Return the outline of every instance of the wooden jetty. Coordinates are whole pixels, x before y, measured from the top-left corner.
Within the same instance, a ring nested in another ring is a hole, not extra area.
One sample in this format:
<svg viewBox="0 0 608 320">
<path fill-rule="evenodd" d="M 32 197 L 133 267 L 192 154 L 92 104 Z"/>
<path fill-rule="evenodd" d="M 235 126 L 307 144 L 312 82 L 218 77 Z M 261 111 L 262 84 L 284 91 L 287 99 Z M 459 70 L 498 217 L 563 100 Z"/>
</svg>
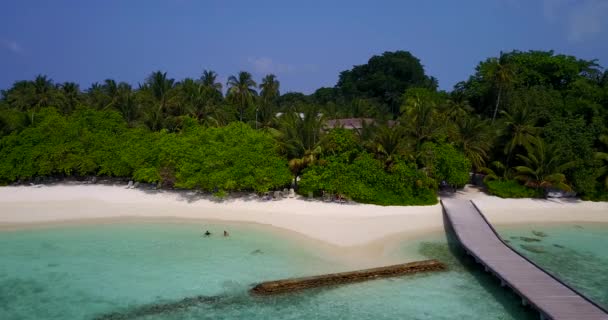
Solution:
<svg viewBox="0 0 608 320">
<path fill-rule="evenodd" d="M 491 273 L 501 280 L 501 285 L 510 287 L 514 292 L 520 296 L 524 305 L 529 305 L 540 312 L 540 318 L 558 320 L 566 319 L 579 320 L 608 320 L 608 311 L 592 301 L 514 250 L 502 240 L 498 234 L 472 201 L 451 199 L 445 199 L 441 201 L 444 213 L 453 230 L 456 237 L 467 253 L 474 257 L 476 261 L 484 266 L 485 270 Z"/>
<path fill-rule="evenodd" d="M 265 295 L 289 292 L 316 287 L 326 286 L 356 282 L 389 277 L 393 277 L 422 272 L 437 271 L 445 270 L 446 266 L 442 263 L 436 260 L 426 260 L 424 261 L 414 262 L 383 267 L 347 272 L 328 274 L 316 276 L 286 279 L 260 283 L 251 289 L 251 293 L 256 294 Z"/>
</svg>

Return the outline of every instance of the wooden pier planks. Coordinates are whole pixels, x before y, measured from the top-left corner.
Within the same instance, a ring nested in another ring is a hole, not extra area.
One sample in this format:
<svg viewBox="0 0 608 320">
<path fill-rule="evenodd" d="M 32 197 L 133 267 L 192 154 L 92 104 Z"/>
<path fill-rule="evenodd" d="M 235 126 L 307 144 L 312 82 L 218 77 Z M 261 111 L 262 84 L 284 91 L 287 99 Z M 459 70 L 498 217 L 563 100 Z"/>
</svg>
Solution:
<svg viewBox="0 0 608 320">
<path fill-rule="evenodd" d="M 549 319 L 560 320 L 564 319 L 581 320 L 608 320 L 608 312 L 535 264 L 522 256 L 503 242 L 495 231 L 482 214 L 472 202 L 467 200 L 445 199 L 441 201 L 444 208 L 444 212 L 456 236 L 466 251 L 504 283 L 510 287 L 521 297 L 523 302 L 531 305 L 539 311 L 542 319 Z"/>
</svg>

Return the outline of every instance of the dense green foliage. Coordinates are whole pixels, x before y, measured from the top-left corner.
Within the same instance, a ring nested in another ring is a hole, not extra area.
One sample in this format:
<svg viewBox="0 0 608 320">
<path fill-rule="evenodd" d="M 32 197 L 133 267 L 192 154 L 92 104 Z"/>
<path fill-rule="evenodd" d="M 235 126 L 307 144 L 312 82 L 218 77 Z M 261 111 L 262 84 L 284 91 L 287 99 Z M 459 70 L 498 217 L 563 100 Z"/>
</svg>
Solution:
<svg viewBox="0 0 608 320">
<path fill-rule="evenodd" d="M 287 161 L 278 154 L 275 142 L 269 135 L 262 132 L 256 131 L 241 123 L 233 123 L 225 127 L 219 128 L 202 128 L 195 124 L 185 129 L 183 135 L 172 135 L 173 143 L 173 149 L 163 150 L 168 156 L 166 161 L 175 167 L 176 177 L 176 186 L 186 188 L 199 188 L 205 190 L 212 190 L 218 188 L 224 190 L 254 190 L 258 192 L 263 192 L 289 184 L 291 180 L 291 175 L 287 167 Z"/>
<path fill-rule="evenodd" d="M 354 133 L 342 129 L 338 129 L 326 136 L 323 146 L 324 153 L 319 160 L 304 171 L 300 184 L 300 192 L 306 194 L 310 192 L 319 195 L 324 191 L 333 194 L 338 194 L 356 201 L 386 205 L 408 205 L 435 204 L 438 200 L 430 187 L 432 183 L 414 164 L 401 161 L 395 161 L 385 168 L 385 163 L 359 147 Z"/>
<path fill-rule="evenodd" d="M 451 92 L 437 91 L 437 79 L 426 74 L 420 60 L 404 50 L 384 53 L 341 73 L 335 87 L 319 89 L 310 95 L 296 92 L 281 93 L 279 81 L 275 75 L 267 75 L 257 83 L 250 73 L 243 71 L 229 77 L 224 88 L 215 72 L 206 69 L 197 80 L 189 78 L 178 81 L 159 71 L 151 73 L 136 89 L 127 83 L 107 79 L 83 91 L 73 82 L 57 84 L 44 75 L 29 81 L 18 81 L 2 92 L 0 103 L 0 183 L 24 182 L 35 178 L 100 175 L 122 177 L 169 187 L 194 188 L 223 194 L 233 190 L 254 190 L 260 192 L 289 186 L 292 181 L 299 182 L 300 194 L 331 192 L 363 202 L 383 204 L 424 204 L 436 202 L 436 188 L 442 182 L 458 188 L 469 182 L 470 171 L 486 173 L 488 191 L 506 197 L 543 195 L 548 189 L 572 190 L 585 199 L 608 200 L 608 73 L 595 62 L 546 51 L 513 51 L 481 61 L 468 80 L 458 83 Z"/>
<path fill-rule="evenodd" d="M 428 175 L 438 181 L 444 181 L 449 185 L 458 187 L 462 187 L 469 182 L 469 173 L 471 169 L 471 161 L 465 157 L 465 155 L 454 148 L 454 146 L 447 144 L 442 144 L 426 143 L 421 147 L 422 156 Z"/>
<path fill-rule="evenodd" d="M 137 181 L 156 183 L 184 188 L 197 188 L 208 191 L 219 190 L 253 190 L 262 192 L 289 184 L 291 177 L 284 159 L 278 154 L 274 139 L 265 133 L 256 131 L 241 123 L 235 123 L 219 128 L 203 128 L 190 118 L 179 133 L 170 133 L 166 131 L 152 132 L 146 129 L 128 129 L 118 112 L 80 109 L 69 116 L 62 116 L 54 109 L 47 108 L 39 111 L 37 123 L 20 132 L 16 132 L 1 140 L 0 157 L 0 180 L 5 182 L 42 176 L 77 176 L 96 175 L 132 177 Z"/>
<path fill-rule="evenodd" d="M 300 182 L 300 192 L 305 193 L 312 192 L 318 196 L 323 191 L 333 194 L 339 194 L 356 201 L 386 205 L 412 205 L 433 204 L 437 202 L 436 194 L 424 182 L 427 178 L 410 164 L 399 162 L 392 165 L 387 171 L 381 162 L 368 153 L 363 152 L 351 161 L 343 155 L 326 157 L 321 164 L 310 167 L 304 173 Z"/>
<path fill-rule="evenodd" d="M 608 72 L 602 70 L 595 61 L 587 61 L 564 55 L 557 55 L 552 52 L 531 51 L 527 52 L 513 51 L 485 61 L 479 64 L 474 75 L 467 81 L 458 84 L 452 94 L 464 97 L 475 111 L 483 117 L 492 118 L 493 114 L 498 115 L 494 123 L 496 127 L 495 141 L 488 159 L 504 163 L 505 170 L 503 178 L 514 178 L 531 187 L 539 189 L 555 188 L 575 191 L 585 198 L 600 199 L 608 190 L 602 183 L 602 163 L 593 155 L 606 149 L 599 141 L 600 136 L 608 131 Z"/>
<path fill-rule="evenodd" d="M 338 94 L 348 98 L 368 99 L 388 106 L 391 113 L 398 115 L 399 106 L 401 102 L 400 97 L 407 89 L 421 87 L 429 88 L 433 90 L 437 89 L 437 80 L 432 77 L 428 77 L 425 73 L 423 67 L 418 58 L 414 57 L 411 53 L 403 51 L 386 52 L 379 56 L 374 56 L 369 60 L 367 64 L 355 66 L 351 70 L 343 71 L 340 75 L 336 88 Z"/>
</svg>

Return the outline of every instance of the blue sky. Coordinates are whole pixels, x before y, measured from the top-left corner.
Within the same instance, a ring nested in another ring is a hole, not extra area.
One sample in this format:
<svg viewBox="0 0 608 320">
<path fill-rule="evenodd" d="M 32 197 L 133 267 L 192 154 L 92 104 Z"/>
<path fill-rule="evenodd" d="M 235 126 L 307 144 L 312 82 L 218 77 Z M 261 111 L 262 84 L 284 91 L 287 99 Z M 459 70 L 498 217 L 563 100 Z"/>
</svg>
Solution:
<svg viewBox="0 0 608 320">
<path fill-rule="evenodd" d="M 275 73 L 281 82 L 281 92 L 298 91 L 309 93 L 322 86 L 332 86 L 336 83 L 339 72 L 364 63 L 373 55 L 395 50 L 408 50 L 421 60 L 428 74 L 438 77 L 441 89 L 451 89 L 455 83 L 468 77 L 478 62 L 503 50 L 553 50 L 586 59 L 598 59 L 601 65 L 608 65 L 608 17 L 608 0 L 565 0 L 363 1 L 288 1 L 209 1 L 179 0 L 39 1 L 5 1 L 0 12 L 0 88 L 6 89 L 16 80 L 31 79 L 38 74 L 46 74 L 57 82 L 77 81 L 84 90 L 93 82 L 111 78 L 137 84 L 153 71 L 164 70 L 173 78 L 198 77 L 204 68 L 219 72 L 221 81 L 241 70 L 251 71 L 258 82 L 266 73 Z"/>
</svg>

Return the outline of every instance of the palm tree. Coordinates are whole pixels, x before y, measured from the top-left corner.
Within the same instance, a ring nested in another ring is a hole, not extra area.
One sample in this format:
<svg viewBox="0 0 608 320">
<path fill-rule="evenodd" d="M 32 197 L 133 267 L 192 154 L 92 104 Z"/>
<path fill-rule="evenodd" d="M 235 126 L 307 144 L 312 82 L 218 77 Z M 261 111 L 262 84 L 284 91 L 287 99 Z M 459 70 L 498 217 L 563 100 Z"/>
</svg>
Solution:
<svg viewBox="0 0 608 320">
<path fill-rule="evenodd" d="M 320 115 L 317 107 L 309 107 L 302 113 L 296 111 L 295 109 L 282 115 L 279 119 L 279 129 L 276 136 L 280 146 L 290 159 L 289 163 L 289 167 L 294 175 L 295 186 L 297 189 L 297 179 L 302 170 L 308 166 L 314 164 L 321 153 L 321 133 L 324 120 Z"/>
<path fill-rule="evenodd" d="M 179 85 L 179 97 L 180 97 L 182 113 L 187 114 L 196 119 L 200 124 L 209 125 L 218 125 L 219 123 L 218 115 L 219 109 L 217 105 L 217 91 L 205 85 L 201 82 L 196 82 L 191 79 L 186 79 Z"/>
<path fill-rule="evenodd" d="M 396 126 L 391 128 L 387 125 L 383 125 L 376 128 L 374 136 L 371 142 L 373 147 L 373 151 L 382 159 L 383 159 L 387 168 L 393 162 L 395 157 L 403 152 L 407 147 L 407 140 L 405 137 L 405 133 L 402 127 Z"/>
<path fill-rule="evenodd" d="M 314 154 L 314 150 L 321 144 L 321 134 L 324 121 L 323 117 L 319 113 L 317 107 L 309 107 L 302 113 L 292 110 L 280 116 L 278 126 L 279 131 L 278 140 L 281 147 L 290 159 L 297 158 L 301 158 L 308 154 Z"/>
<path fill-rule="evenodd" d="M 35 96 L 33 83 L 30 81 L 18 81 L 13 84 L 12 88 L 4 92 L 4 96 L 9 105 L 14 108 L 21 111 L 28 111 L 34 106 L 34 102 Z"/>
<path fill-rule="evenodd" d="M 251 105 L 253 101 L 253 97 L 257 96 L 257 93 L 254 88 L 257 86 L 256 82 L 253 80 L 251 74 L 242 70 L 238 75 L 238 77 L 234 76 L 230 76 L 227 83 L 228 87 L 228 95 L 236 104 L 239 111 L 240 117 L 240 121 L 243 122 L 243 114 L 246 108 Z"/>
<path fill-rule="evenodd" d="M 502 96 L 507 89 L 514 83 L 515 73 L 514 65 L 510 63 L 507 56 L 500 52 L 499 58 L 491 58 L 484 66 L 482 72 L 485 78 L 489 79 L 493 84 L 497 90 L 497 95 L 494 112 L 493 113 L 492 121 L 493 123 L 498 112 Z"/>
<path fill-rule="evenodd" d="M 401 121 L 410 137 L 416 142 L 416 151 L 420 150 L 422 143 L 433 138 L 444 129 L 441 123 L 440 115 L 437 109 L 437 101 L 434 93 L 427 89 L 417 88 L 408 90 L 405 95 L 405 103 L 402 107 L 403 114 Z"/>
<path fill-rule="evenodd" d="M 143 122 L 149 129 L 153 131 L 157 131 L 163 128 L 165 123 L 165 117 L 160 108 L 152 107 L 151 108 L 147 108 L 143 110 Z"/>
<path fill-rule="evenodd" d="M 521 146 L 528 148 L 531 142 L 540 132 L 540 128 L 535 126 L 536 120 L 534 116 L 529 112 L 527 108 L 519 108 L 511 113 L 504 111 L 501 112 L 505 118 L 505 124 L 506 126 L 504 135 L 508 140 L 503 151 L 507 156 L 507 165 L 509 164 L 512 154 L 516 147 Z"/>
<path fill-rule="evenodd" d="M 454 141 L 464 152 L 466 157 L 472 162 L 474 170 L 484 167 L 486 159 L 488 159 L 488 153 L 492 147 L 492 143 L 494 139 L 493 131 L 488 122 L 476 116 L 465 116 L 465 117 L 456 122 L 456 134 L 452 135 Z"/>
<path fill-rule="evenodd" d="M 364 147 L 368 149 L 373 152 L 376 152 L 377 146 L 375 139 L 380 127 L 381 126 L 385 126 L 390 127 L 388 121 L 385 124 L 378 120 L 374 121 L 361 121 L 361 128 L 354 128 L 353 130 L 356 134 Z M 326 110 L 324 107 L 323 112 L 326 116 Z M 404 128 L 401 128 L 402 133 Z"/>
<path fill-rule="evenodd" d="M 156 71 L 149 76 L 146 81 L 147 88 L 148 88 L 158 103 L 161 110 L 165 110 L 169 102 L 170 92 L 174 87 L 175 83 L 174 79 L 167 78 L 167 72 L 163 73 L 160 71 Z"/>
<path fill-rule="evenodd" d="M 303 170 L 309 166 L 314 165 L 322 151 L 322 147 L 317 145 L 314 149 L 306 150 L 302 158 L 294 158 L 288 161 L 288 166 L 294 177 L 294 186 L 297 190 L 297 181 L 299 176 Z"/>
<path fill-rule="evenodd" d="M 339 106 L 336 102 L 332 101 L 329 101 L 322 106 L 322 112 L 326 117 L 328 119 L 333 119 L 342 118 L 342 109 L 340 104 Z"/>
<path fill-rule="evenodd" d="M 468 100 L 463 97 L 458 96 L 454 96 L 450 99 L 449 99 L 445 105 L 446 109 L 445 112 L 448 118 L 453 121 L 458 121 L 462 119 L 467 118 L 474 110 L 470 105 Z"/>
<path fill-rule="evenodd" d="M 565 162 L 560 161 L 559 149 L 553 147 L 544 143 L 540 138 L 533 138 L 526 147 L 527 155 L 518 154 L 517 158 L 523 161 L 524 165 L 515 167 L 515 179 L 522 181 L 526 186 L 536 188 L 556 188 L 567 191 L 572 191 L 571 187 L 566 183 L 566 176 L 562 173 L 575 165 L 575 161 Z"/>
<path fill-rule="evenodd" d="M 35 98 L 35 104 L 40 107 L 46 107 L 51 105 L 55 96 L 55 86 L 53 85 L 53 81 L 44 75 L 38 75 L 33 82 Z"/>
<path fill-rule="evenodd" d="M 277 114 L 275 106 L 271 104 L 261 103 L 256 109 L 255 120 L 254 125 L 256 129 L 260 129 L 264 131 L 270 132 L 274 131 L 277 123 Z"/>
<path fill-rule="evenodd" d="M 101 84 L 96 82 L 91 84 L 91 86 L 86 91 L 86 95 L 87 103 L 91 106 L 98 110 L 104 109 L 106 97 L 104 93 L 104 90 Z"/>
<path fill-rule="evenodd" d="M 351 102 L 348 111 L 348 117 L 359 118 L 369 116 L 373 114 L 375 109 L 369 99 L 354 98 Z"/>
<path fill-rule="evenodd" d="M 69 113 L 75 109 L 75 107 L 81 103 L 81 94 L 80 90 L 79 85 L 73 82 L 65 82 L 59 86 L 62 97 L 62 111 L 65 113 Z"/>
<path fill-rule="evenodd" d="M 399 114 L 399 104 L 402 100 L 402 98 L 400 94 L 396 91 L 386 91 L 384 95 L 384 99 L 388 105 L 390 110 L 389 110 L 391 114 L 391 120 L 396 118 Z"/>
<path fill-rule="evenodd" d="M 56 88 L 51 79 L 44 75 L 38 75 L 32 83 L 31 81 L 31 90 L 28 91 L 32 96 L 31 104 L 29 108 L 31 112 L 31 124 L 33 124 L 36 111 L 37 111 L 41 108 L 51 106 L 57 102 L 57 92 Z"/>
<path fill-rule="evenodd" d="M 202 97 L 203 95 L 204 87 L 199 82 L 191 78 L 187 78 L 182 81 L 176 84 L 176 106 L 171 110 L 173 115 L 182 116 L 190 113 L 194 109 L 200 109 L 200 104 L 204 101 Z"/>
<path fill-rule="evenodd" d="M 279 92 L 280 82 L 276 78 L 275 74 L 269 74 L 264 77 L 261 84 L 259 85 L 260 91 L 260 95 L 264 104 L 270 104 L 274 103 L 276 99 L 280 96 L 280 90 Z"/>
<path fill-rule="evenodd" d="M 211 70 L 204 70 L 200 78 L 200 81 L 203 86 L 209 88 L 218 92 L 221 94 L 222 90 L 222 84 L 216 81 L 218 76 L 217 73 Z"/>
<path fill-rule="evenodd" d="M 262 82 L 259 86 L 260 90 L 260 102 L 255 111 L 255 127 L 267 131 L 272 129 L 276 122 L 276 105 L 277 99 L 280 95 L 279 88 L 280 84 L 275 75 L 269 74 L 263 78 Z"/>
<path fill-rule="evenodd" d="M 120 82 L 117 87 L 117 100 L 116 107 L 119 111 L 129 126 L 131 126 L 137 117 L 138 106 L 136 102 L 135 95 L 130 84 L 124 82 Z"/>
<path fill-rule="evenodd" d="M 103 109 L 107 109 L 115 106 L 117 102 L 119 97 L 118 94 L 118 86 L 115 80 L 111 79 L 106 79 L 105 81 L 104 79 L 104 84 L 102 86 L 102 91 L 105 96 L 104 106 Z"/>
<path fill-rule="evenodd" d="M 606 189 L 608 189 L 608 152 L 603 152 L 597 151 L 595 154 L 595 158 L 603 163 L 599 170 L 599 176 L 603 181 L 603 183 Z M 600 142 L 602 142 L 608 149 L 608 135 L 603 135 L 599 137 Z"/>
<path fill-rule="evenodd" d="M 484 167 L 479 169 L 480 173 L 481 172 L 487 175 L 483 178 L 484 182 L 485 183 L 492 180 L 503 180 L 510 179 L 511 175 L 508 169 L 502 162 L 498 161 L 493 161 L 489 167 Z"/>
<path fill-rule="evenodd" d="M 143 86 L 141 86 L 139 91 L 143 94 L 142 99 L 147 108 L 143 109 L 145 122 L 151 130 L 158 130 L 162 128 L 164 124 L 169 123 L 171 119 L 166 116 L 166 112 L 173 102 L 174 98 L 173 91 L 175 84 L 174 79 L 167 78 L 167 73 L 156 71 L 149 76 Z"/>
</svg>

